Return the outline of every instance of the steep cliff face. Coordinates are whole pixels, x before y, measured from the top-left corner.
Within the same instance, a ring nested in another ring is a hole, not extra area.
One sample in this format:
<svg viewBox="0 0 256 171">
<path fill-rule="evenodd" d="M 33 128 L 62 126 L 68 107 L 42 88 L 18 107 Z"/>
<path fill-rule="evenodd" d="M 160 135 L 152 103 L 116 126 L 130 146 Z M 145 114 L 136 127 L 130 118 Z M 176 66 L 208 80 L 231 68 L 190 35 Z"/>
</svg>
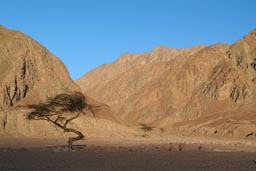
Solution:
<svg viewBox="0 0 256 171">
<path fill-rule="evenodd" d="M 80 91 L 80 88 L 72 81 L 66 68 L 62 62 L 45 48 L 37 42 L 19 31 L 15 31 L 7 29 L 2 26 L 0 28 L 0 100 L 0 109 L 6 109 L 21 104 L 35 103 L 40 102 L 49 97 L 68 91 Z"/>
<path fill-rule="evenodd" d="M 223 131 L 216 131 L 227 133 L 229 128 L 232 129 L 232 124 L 226 125 L 228 119 L 233 120 L 233 124 L 238 123 L 243 123 L 243 120 L 253 119 L 251 109 L 252 104 L 255 104 L 256 88 L 255 84 L 256 76 L 256 41 L 256 29 L 243 38 L 231 45 L 223 44 L 218 44 L 206 47 L 195 48 L 188 53 L 186 52 L 178 54 L 174 53 L 163 47 L 160 48 L 162 53 L 157 53 L 160 55 L 152 55 L 156 58 L 150 58 L 150 54 L 154 51 L 140 55 L 134 56 L 128 55 L 122 56 L 113 63 L 104 66 L 106 70 L 99 68 L 87 74 L 79 80 L 77 82 L 88 95 L 111 106 L 117 117 L 125 123 L 131 125 L 135 125 L 142 122 L 149 123 L 164 127 L 171 128 L 174 126 L 183 126 L 191 121 L 198 124 L 207 125 L 206 122 L 209 123 L 205 118 L 212 118 L 212 127 L 217 126 L 219 130 L 224 129 Z M 108 77 L 95 84 L 91 83 L 90 76 L 96 73 L 102 75 L 106 74 Z M 124 68 L 121 72 L 117 72 L 113 75 L 109 75 L 110 69 L 119 67 Z M 244 116 L 234 110 L 235 109 L 248 110 Z M 145 62 L 140 63 L 132 64 L 136 60 Z M 204 128 L 194 129 L 203 132 Z M 87 85 L 83 85 L 83 81 L 88 81 Z M 126 69 L 124 65 L 128 66 Z M 184 123 L 179 125 L 178 123 Z"/>
</svg>

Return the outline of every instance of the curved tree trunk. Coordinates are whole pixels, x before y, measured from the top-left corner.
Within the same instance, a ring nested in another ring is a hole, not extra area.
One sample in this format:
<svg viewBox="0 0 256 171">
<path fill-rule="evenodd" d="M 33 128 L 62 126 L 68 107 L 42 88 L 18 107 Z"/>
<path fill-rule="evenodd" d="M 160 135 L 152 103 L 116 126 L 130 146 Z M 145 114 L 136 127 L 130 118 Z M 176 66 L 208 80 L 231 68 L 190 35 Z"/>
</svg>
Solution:
<svg viewBox="0 0 256 171">
<path fill-rule="evenodd" d="M 71 132 L 76 134 L 78 136 L 74 137 L 70 137 L 68 140 L 68 147 L 72 149 L 73 149 L 73 142 L 76 141 L 81 140 L 84 136 L 81 132 L 71 128 L 66 128 L 65 127 L 64 132 Z"/>
</svg>

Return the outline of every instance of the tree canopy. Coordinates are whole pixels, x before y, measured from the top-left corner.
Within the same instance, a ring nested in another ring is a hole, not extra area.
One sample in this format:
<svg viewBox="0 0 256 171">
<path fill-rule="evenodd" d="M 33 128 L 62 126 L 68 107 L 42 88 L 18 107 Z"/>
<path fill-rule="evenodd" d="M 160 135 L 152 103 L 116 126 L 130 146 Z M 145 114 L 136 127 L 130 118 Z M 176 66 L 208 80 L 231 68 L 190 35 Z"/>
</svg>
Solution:
<svg viewBox="0 0 256 171">
<path fill-rule="evenodd" d="M 88 105 L 86 102 L 85 96 L 82 93 L 78 92 L 74 92 L 69 94 L 68 93 L 60 94 L 53 98 L 48 99 L 46 103 L 37 104 L 28 106 L 28 107 L 33 110 L 27 114 L 27 119 L 30 120 L 45 120 L 51 123 L 60 128 L 65 132 L 71 132 L 77 135 L 77 137 L 70 137 L 68 141 L 68 145 L 71 149 L 72 148 L 73 142 L 82 139 L 84 136 L 81 132 L 73 128 L 71 128 L 67 127 L 69 123 L 73 120 L 77 118 L 82 114 L 83 114 L 84 109 L 88 109 L 93 112 L 92 110 L 92 106 Z"/>
</svg>

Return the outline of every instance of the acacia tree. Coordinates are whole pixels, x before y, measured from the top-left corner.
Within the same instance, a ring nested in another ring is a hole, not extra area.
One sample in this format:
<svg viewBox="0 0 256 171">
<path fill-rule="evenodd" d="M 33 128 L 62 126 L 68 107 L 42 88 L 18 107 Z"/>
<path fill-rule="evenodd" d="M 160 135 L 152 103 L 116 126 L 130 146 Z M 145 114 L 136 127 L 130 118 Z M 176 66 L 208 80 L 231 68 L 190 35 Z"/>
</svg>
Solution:
<svg viewBox="0 0 256 171">
<path fill-rule="evenodd" d="M 147 132 L 151 131 L 155 128 L 151 126 L 143 123 L 140 123 L 140 127 L 141 125 L 140 129 L 144 131 L 144 133 L 143 137 L 146 137 L 147 136 Z"/>
<path fill-rule="evenodd" d="M 29 105 L 28 107 L 33 110 L 27 114 L 27 119 L 30 120 L 44 120 L 49 122 L 53 124 L 61 129 L 65 132 L 69 132 L 73 133 L 77 135 L 76 137 L 69 137 L 68 140 L 68 147 L 72 149 L 73 147 L 73 142 L 76 141 L 81 140 L 84 136 L 81 132 L 73 128 L 68 127 L 68 124 L 73 120 L 77 118 L 82 114 L 83 114 L 83 110 L 87 108 L 93 112 L 92 110 L 92 106 L 86 104 L 85 97 L 82 93 L 78 92 L 75 92 L 71 94 L 62 94 L 58 95 L 55 97 L 50 99 L 45 103 L 38 104 L 34 105 Z"/>
</svg>

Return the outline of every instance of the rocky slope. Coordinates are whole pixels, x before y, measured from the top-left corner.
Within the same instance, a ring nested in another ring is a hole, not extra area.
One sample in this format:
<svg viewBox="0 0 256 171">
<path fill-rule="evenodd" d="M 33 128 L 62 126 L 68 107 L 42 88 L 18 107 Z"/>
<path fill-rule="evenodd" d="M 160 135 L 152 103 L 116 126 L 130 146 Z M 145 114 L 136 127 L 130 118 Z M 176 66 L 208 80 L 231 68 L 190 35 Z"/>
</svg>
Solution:
<svg viewBox="0 0 256 171">
<path fill-rule="evenodd" d="M 99 67 L 89 72 L 82 77 L 80 78 L 76 81 L 82 89 L 85 92 L 89 92 L 91 88 L 97 87 L 102 81 L 105 81 L 114 77 L 134 67 L 138 66 L 142 66 L 146 64 L 151 63 L 170 61 L 172 59 L 176 57 L 183 56 L 187 56 L 197 51 L 204 47 L 204 45 L 199 45 L 192 48 L 177 49 L 173 48 L 167 48 L 163 46 L 161 46 L 157 47 L 150 52 L 149 53 L 135 54 L 126 53 L 124 54 L 111 64 L 106 64 Z"/>
<path fill-rule="evenodd" d="M 76 91 L 81 91 L 78 85 L 71 79 L 65 66 L 61 61 L 61 60 L 52 54 L 44 47 L 28 36 L 18 31 L 10 30 L 0 25 L 0 135 L 19 135 L 34 136 L 38 134 L 38 136 L 46 134 L 46 136 L 61 135 L 55 128 L 45 121 L 26 121 L 26 115 L 27 109 L 24 109 L 24 106 L 44 102 L 49 98 L 55 97 L 56 95 L 64 93 L 70 93 Z M 113 117 L 109 106 L 102 103 L 98 102 L 87 96 L 86 97 L 86 102 L 91 108 L 92 112 L 86 111 L 87 115 L 81 118 L 78 125 L 74 125 L 84 130 L 87 128 L 93 131 L 105 126 L 110 130 L 115 130 L 117 125 L 121 126 L 117 123 L 113 123 L 117 120 Z M 88 122 L 93 123 L 92 127 L 84 124 Z M 99 128 L 96 129 L 95 123 L 99 123 Z M 41 129 L 43 126 L 44 130 Z"/>
<path fill-rule="evenodd" d="M 217 133 L 227 133 L 237 123 L 243 129 L 247 128 L 241 123 L 247 123 L 251 129 L 239 131 L 242 136 L 251 131 L 256 126 L 254 122 L 249 120 L 255 120 L 251 106 L 255 105 L 256 71 L 256 29 L 243 38 L 231 45 L 223 44 L 217 44 L 207 47 L 199 46 L 189 49 L 182 49 L 178 50 L 161 47 L 154 50 L 148 53 L 136 55 L 126 54 L 122 56 L 116 61 L 110 64 L 104 65 L 88 73 L 78 80 L 77 82 L 85 93 L 98 100 L 111 106 L 117 117 L 126 124 L 133 125 L 143 122 L 166 128 L 167 130 L 179 127 L 181 128 L 193 121 L 201 128 L 195 129 L 191 126 L 186 127 L 186 130 L 199 131 L 208 129 L 206 122 L 216 128 Z M 232 120 L 232 124 L 227 124 L 226 115 L 231 117 L 227 120 Z M 245 114 L 239 113 L 239 109 L 243 109 Z M 206 120 L 201 118 L 211 118 L 212 120 Z M 158 55 L 154 55 L 157 50 Z"/>
<path fill-rule="evenodd" d="M 72 81 L 66 68 L 62 62 L 44 47 L 34 40 L 20 32 L 7 29 L 2 26 L 0 28 L 0 100 L 0 109 L 6 109 L 17 105 L 18 104 L 25 104 L 39 102 L 49 97 L 68 91 L 80 91 L 79 87 Z"/>
</svg>

